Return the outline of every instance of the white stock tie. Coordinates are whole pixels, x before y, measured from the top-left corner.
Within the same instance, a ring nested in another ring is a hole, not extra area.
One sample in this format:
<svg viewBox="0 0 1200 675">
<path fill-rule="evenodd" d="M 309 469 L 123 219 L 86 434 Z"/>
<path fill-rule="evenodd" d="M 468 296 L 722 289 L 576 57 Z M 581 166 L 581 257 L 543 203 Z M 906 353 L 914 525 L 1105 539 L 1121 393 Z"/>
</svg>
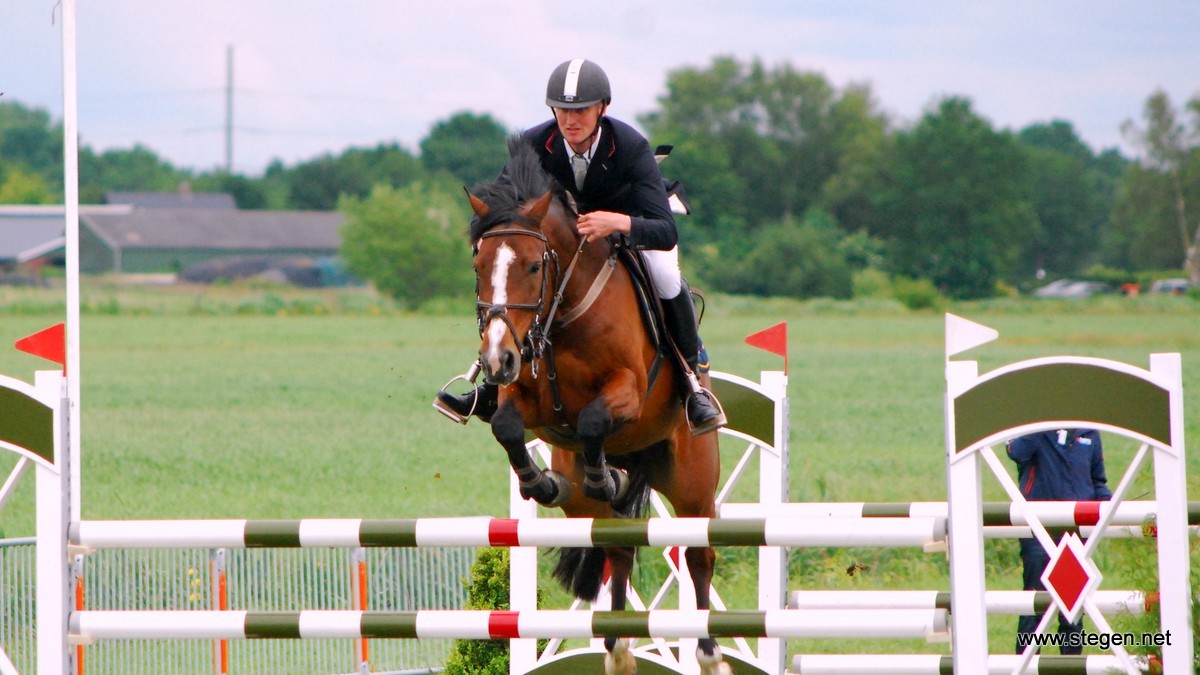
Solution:
<svg viewBox="0 0 1200 675">
<path fill-rule="evenodd" d="M 577 189 L 582 190 L 589 164 L 588 158 L 581 154 L 575 153 L 570 160 L 573 170 Z"/>
</svg>

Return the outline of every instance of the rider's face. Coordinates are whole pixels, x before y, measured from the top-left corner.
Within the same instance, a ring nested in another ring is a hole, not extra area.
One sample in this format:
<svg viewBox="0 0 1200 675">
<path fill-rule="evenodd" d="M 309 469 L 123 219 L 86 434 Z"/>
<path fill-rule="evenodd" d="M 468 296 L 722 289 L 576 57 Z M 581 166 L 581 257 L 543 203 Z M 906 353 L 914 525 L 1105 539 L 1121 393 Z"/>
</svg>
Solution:
<svg viewBox="0 0 1200 675">
<path fill-rule="evenodd" d="M 569 109 L 555 108 L 554 113 L 560 132 L 576 152 L 585 153 L 592 141 L 591 136 L 595 130 L 599 119 L 603 112 L 604 104 L 600 103 L 581 109 Z"/>
</svg>

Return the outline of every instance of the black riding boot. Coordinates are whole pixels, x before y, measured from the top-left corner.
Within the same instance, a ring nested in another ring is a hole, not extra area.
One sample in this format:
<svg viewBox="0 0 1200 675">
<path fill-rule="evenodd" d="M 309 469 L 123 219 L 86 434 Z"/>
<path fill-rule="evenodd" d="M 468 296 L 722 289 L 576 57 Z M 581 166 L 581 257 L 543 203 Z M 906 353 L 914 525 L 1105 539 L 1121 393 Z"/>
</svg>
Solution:
<svg viewBox="0 0 1200 675">
<path fill-rule="evenodd" d="M 697 375 L 700 345 L 695 310 L 689 286 L 684 282 L 681 292 L 674 298 L 662 301 L 666 327 L 686 362 L 689 371 L 685 374 L 690 387 L 685 403 L 688 422 L 694 435 L 706 433 L 724 426 L 727 420 L 715 396 L 700 385 Z"/>
<path fill-rule="evenodd" d="M 474 414 L 485 422 L 490 422 L 491 417 L 497 409 L 498 386 L 493 384 L 483 384 L 461 395 L 455 395 L 444 390 L 438 391 L 434 404 L 434 408 L 444 415 L 455 421 L 465 424 L 470 415 Z"/>
</svg>

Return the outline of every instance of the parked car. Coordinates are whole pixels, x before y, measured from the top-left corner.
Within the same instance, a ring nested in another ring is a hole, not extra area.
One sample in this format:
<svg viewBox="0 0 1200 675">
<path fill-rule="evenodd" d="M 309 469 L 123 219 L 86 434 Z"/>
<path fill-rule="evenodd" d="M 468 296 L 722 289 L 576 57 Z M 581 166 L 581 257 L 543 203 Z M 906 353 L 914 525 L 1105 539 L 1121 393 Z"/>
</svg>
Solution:
<svg viewBox="0 0 1200 675">
<path fill-rule="evenodd" d="M 1033 295 L 1037 297 L 1050 298 L 1086 298 L 1099 294 L 1113 293 L 1114 289 L 1111 285 L 1101 282 L 1087 281 L 1068 279 L 1059 279 L 1034 291 Z"/>
<path fill-rule="evenodd" d="M 1179 294 L 1186 294 L 1190 286 L 1188 279 L 1176 278 L 1170 279 L 1161 279 L 1154 282 L 1151 287 L 1150 292 L 1153 293 Z"/>
</svg>

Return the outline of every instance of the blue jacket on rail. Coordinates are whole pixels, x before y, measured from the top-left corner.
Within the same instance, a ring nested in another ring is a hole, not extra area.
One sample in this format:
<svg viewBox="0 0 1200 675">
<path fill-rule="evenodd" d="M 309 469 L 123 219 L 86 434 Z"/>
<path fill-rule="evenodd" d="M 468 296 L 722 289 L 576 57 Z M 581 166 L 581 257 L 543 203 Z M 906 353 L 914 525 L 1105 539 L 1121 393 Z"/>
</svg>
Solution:
<svg viewBox="0 0 1200 675">
<path fill-rule="evenodd" d="M 1007 446 L 1007 454 L 1018 464 L 1018 484 L 1023 495 L 1029 501 L 1080 501 L 1109 500 L 1112 494 L 1107 483 L 1100 436 L 1097 431 L 1084 429 L 1068 429 L 1039 432 L 1012 439 Z"/>
</svg>

